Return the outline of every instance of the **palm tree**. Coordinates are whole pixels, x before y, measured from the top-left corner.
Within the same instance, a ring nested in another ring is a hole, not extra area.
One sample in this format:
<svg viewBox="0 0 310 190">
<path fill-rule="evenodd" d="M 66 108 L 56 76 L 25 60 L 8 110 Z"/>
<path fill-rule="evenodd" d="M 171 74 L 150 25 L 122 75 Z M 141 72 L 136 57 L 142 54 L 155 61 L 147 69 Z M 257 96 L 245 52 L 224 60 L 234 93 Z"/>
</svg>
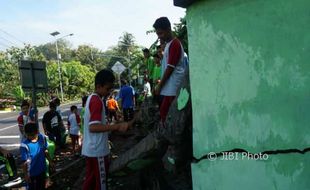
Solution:
<svg viewBox="0 0 310 190">
<path fill-rule="evenodd" d="M 134 45 L 135 41 L 135 36 L 134 38 L 133 34 L 126 32 L 125 32 L 122 34 L 124 35 L 119 38 L 118 45 L 122 53 L 125 53 L 123 54 L 128 55 L 131 49 Z"/>
</svg>

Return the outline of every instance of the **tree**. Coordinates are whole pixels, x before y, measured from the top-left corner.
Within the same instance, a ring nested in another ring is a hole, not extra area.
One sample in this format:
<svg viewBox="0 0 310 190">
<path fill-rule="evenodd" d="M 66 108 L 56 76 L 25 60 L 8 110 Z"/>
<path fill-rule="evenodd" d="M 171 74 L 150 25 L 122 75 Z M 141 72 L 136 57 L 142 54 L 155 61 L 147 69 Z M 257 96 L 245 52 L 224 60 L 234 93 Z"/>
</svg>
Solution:
<svg viewBox="0 0 310 190">
<path fill-rule="evenodd" d="M 22 48 L 13 47 L 7 50 L 6 52 L 8 56 L 9 61 L 16 63 L 17 63 L 21 60 L 31 60 L 42 61 L 46 60 L 44 55 L 41 52 L 37 51 L 37 49 L 29 44 L 27 45 L 26 45 Z"/>
<path fill-rule="evenodd" d="M 127 77 L 126 77 L 126 73 L 123 73 L 123 77 L 130 78 L 130 80 L 135 79 L 136 79 L 139 74 L 140 66 L 142 66 L 142 64 L 143 56 L 141 51 L 141 47 L 135 44 L 135 37 L 131 34 L 127 32 L 124 32 L 122 36 L 119 39 L 118 46 L 116 49 L 118 48 L 120 54 L 127 58 L 125 64 L 126 67 L 128 68 L 127 73 Z M 130 70 L 130 74 L 129 72 Z"/>
<path fill-rule="evenodd" d="M 58 66 L 56 62 L 55 61 L 51 61 L 47 63 L 47 71 L 48 83 L 49 93 L 52 94 L 58 94 L 59 83 Z"/>
<path fill-rule="evenodd" d="M 95 72 L 88 66 L 83 65 L 79 62 L 75 61 L 71 61 L 69 62 L 64 62 L 61 64 L 62 76 L 63 89 L 65 98 L 71 99 L 73 98 L 80 97 L 86 94 L 87 94 L 93 90 L 93 81 L 95 76 Z M 54 62 L 50 62 L 47 69 L 48 75 L 50 94 L 54 94 L 58 92 L 59 85 L 58 68 L 57 64 Z"/>
<path fill-rule="evenodd" d="M 75 60 L 81 62 L 81 64 L 89 66 L 95 71 L 99 71 L 100 70 L 107 67 L 109 59 L 106 57 L 100 56 L 101 52 L 100 50 L 91 46 L 87 45 L 80 45 L 75 52 Z"/>
<path fill-rule="evenodd" d="M 34 48 L 30 45 L 25 45 L 25 47 L 21 48 L 12 47 L 5 52 L 1 52 L 0 55 L 0 67 L 1 71 L 0 78 L 1 82 L 0 87 L 0 97 L 11 98 L 16 99 L 18 105 L 25 97 L 25 94 L 20 85 L 20 81 L 18 64 L 20 60 L 45 60 L 44 56 L 41 53 L 37 52 L 35 48 Z"/>
<path fill-rule="evenodd" d="M 94 84 L 95 72 L 91 71 L 90 67 L 83 65 L 80 62 L 72 61 L 63 64 L 63 78 L 64 90 L 66 93 L 69 99 L 78 97 L 82 97 L 82 96 L 91 92 L 94 88 Z"/>
<path fill-rule="evenodd" d="M 118 46 L 119 50 L 120 48 L 120 53 L 124 55 L 124 56 L 128 55 L 130 51 L 133 47 L 135 44 L 135 36 L 134 38 L 133 34 L 126 32 L 125 33 L 124 31 L 123 36 L 119 37 Z"/>
<path fill-rule="evenodd" d="M 61 60 L 66 62 L 72 60 L 74 56 L 74 52 L 71 47 L 73 46 L 69 43 L 69 41 L 63 39 L 59 39 L 57 42 L 59 54 L 61 55 Z M 54 41 L 53 43 L 49 43 L 35 47 L 36 51 L 37 51 L 40 53 L 42 53 L 47 60 L 56 60 L 57 56 L 56 55 L 56 46 Z"/>
<path fill-rule="evenodd" d="M 188 53 L 188 45 L 187 28 L 186 21 L 185 17 L 181 18 L 180 19 L 180 23 L 175 24 L 173 28 L 173 32 L 176 37 L 181 41 L 185 52 Z"/>
<path fill-rule="evenodd" d="M 19 80 L 18 65 L 15 63 L 10 62 L 7 56 L 3 53 L 1 53 L 0 56 L 0 71 L 1 69 L 0 76 L 0 82 L 1 80 L 0 87 L 0 97 L 14 97 L 14 88 L 19 85 Z"/>
</svg>

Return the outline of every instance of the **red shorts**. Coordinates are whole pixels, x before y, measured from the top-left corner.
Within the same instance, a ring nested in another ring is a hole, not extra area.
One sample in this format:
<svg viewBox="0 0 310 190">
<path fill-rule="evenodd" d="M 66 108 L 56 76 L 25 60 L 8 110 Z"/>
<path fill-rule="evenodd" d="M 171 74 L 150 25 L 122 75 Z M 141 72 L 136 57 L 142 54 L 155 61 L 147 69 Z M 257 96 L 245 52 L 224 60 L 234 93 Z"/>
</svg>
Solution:
<svg viewBox="0 0 310 190">
<path fill-rule="evenodd" d="M 175 96 L 163 96 L 163 98 L 160 108 L 160 113 L 161 121 L 164 122 L 165 122 L 167 115 L 169 111 L 169 109 L 172 103 L 175 98 Z"/>
</svg>

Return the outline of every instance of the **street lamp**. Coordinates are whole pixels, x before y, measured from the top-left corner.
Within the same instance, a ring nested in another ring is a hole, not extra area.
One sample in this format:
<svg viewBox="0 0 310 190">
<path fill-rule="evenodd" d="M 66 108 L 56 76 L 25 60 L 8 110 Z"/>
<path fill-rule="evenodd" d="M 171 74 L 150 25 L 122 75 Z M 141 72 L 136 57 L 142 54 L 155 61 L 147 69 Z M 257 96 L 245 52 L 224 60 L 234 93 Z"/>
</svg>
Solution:
<svg viewBox="0 0 310 190">
<path fill-rule="evenodd" d="M 64 101 L 63 96 L 63 92 L 62 79 L 61 75 L 60 60 L 60 55 L 58 51 L 58 40 L 68 36 L 72 36 L 74 34 L 72 33 L 59 38 L 57 38 L 55 37 L 61 33 L 57 31 L 54 32 L 50 33 L 50 35 L 54 36 L 56 39 L 55 43 L 56 45 L 56 58 L 58 66 L 58 71 L 60 84 L 61 98 L 62 102 Z"/>
</svg>

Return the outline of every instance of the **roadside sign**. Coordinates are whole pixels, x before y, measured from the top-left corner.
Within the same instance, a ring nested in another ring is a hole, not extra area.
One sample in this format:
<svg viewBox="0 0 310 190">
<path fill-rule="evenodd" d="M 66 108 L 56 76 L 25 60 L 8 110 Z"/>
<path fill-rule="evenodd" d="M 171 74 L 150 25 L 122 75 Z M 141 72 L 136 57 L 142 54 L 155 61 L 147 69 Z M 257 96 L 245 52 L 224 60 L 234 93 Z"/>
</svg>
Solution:
<svg viewBox="0 0 310 190">
<path fill-rule="evenodd" d="M 20 76 L 22 89 L 26 91 L 29 90 L 31 91 L 34 90 L 37 92 L 42 91 L 46 92 L 48 88 L 47 81 L 46 67 L 46 63 L 41 61 L 30 61 L 22 60 L 19 64 Z"/>
<path fill-rule="evenodd" d="M 30 91 L 32 94 L 32 102 L 35 109 L 36 111 L 36 96 L 37 92 L 47 92 L 48 89 L 47 80 L 46 63 L 41 61 L 33 61 L 23 60 L 19 62 L 20 77 L 22 89 L 26 91 Z M 37 124 L 37 122 L 38 118 L 35 118 Z"/>
<path fill-rule="evenodd" d="M 112 69 L 115 73 L 120 74 L 127 68 L 123 65 L 123 64 L 118 61 L 113 65 Z"/>
</svg>

